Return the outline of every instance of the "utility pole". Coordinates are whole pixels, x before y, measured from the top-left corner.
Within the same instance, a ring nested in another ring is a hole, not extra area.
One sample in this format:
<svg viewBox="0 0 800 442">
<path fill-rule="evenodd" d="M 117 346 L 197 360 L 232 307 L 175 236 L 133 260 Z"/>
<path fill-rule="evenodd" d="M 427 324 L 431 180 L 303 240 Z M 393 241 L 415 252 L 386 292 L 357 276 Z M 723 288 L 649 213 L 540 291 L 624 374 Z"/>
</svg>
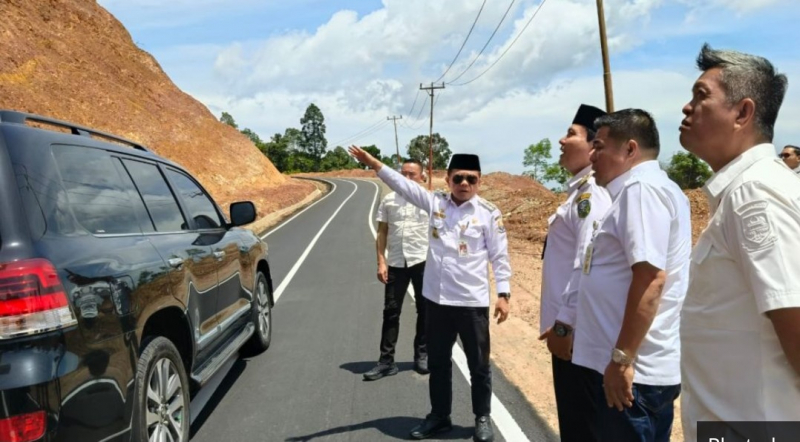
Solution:
<svg viewBox="0 0 800 442">
<path fill-rule="evenodd" d="M 387 120 L 392 120 L 394 124 L 395 137 L 396 143 L 396 168 L 399 169 L 400 161 L 399 144 L 398 140 L 397 131 L 396 120 L 398 119 L 402 119 L 402 115 L 400 116 L 396 116 L 388 117 L 387 115 Z"/>
<path fill-rule="evenodd" d="M 603 0 L 596 0 L 597 4 L 600 37 L 604 71 L 604 81 L 606 104 L 606 110 L 609 114 L 614 111 L 613 96 L 612 83 L 609 58 L 604 15 Z"/>
<path fill-rule="evenodd" d="M 443 81 L 439 87 L 433 83 L 429 86 L 424 86 L 420 83 L 420 90 L 425 90 L 429 95 L 431 99 L 430 110 L 430 122 L 429 145 L 428 183 L 429 190 L 432 190 L 433 174 L 433 159 L 432 136 L 433 120 L 434 100 L 435 90 L 446 88 Z"/>
</svg>

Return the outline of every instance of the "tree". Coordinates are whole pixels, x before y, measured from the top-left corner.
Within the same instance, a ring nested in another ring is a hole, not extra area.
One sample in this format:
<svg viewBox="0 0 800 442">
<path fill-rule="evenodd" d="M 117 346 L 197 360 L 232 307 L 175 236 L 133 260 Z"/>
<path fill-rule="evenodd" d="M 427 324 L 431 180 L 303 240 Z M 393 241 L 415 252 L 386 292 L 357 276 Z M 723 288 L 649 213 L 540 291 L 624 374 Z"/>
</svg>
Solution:
<svg viewBox="0 0 800 442">
<path fill-rule="evenodd" d="M 246 128 L 242 130 L 241 129 L 241 133 L 249 138 L 255 145 L 261 149 L 261 147 L 264 143 L 263 142 L 257 134 L 250 129 Z"/>
<path fill-rule="evenodd" d="M 672 157 L 669 164 L 665 169 L 669 177 L 679 185 L 681 189 L 694 189 L 702 187 L 712 174 L 710 167 L 704 162 L 694 155 L 688 152 L 677 152 Z"/>
<path fill-rule="evenodd" d="M 369 145 L 371 146 L 367 146 L 361 147 L 361 148 L 377 159 L 381 160 L 382 156 L 380 149 L 375 145 Z"/>
<path fill-rule="evenodd" d="M 452 153 L 449 148 L 447 140 L 438 133 L 434 133 L 432 137 L 433 143 L 433 168 L 440 170 L 447 168 Z M 429 152 L 430 148 L 429 143 L 431 138 L 427 135 L 419 135 L 411 140 L 407 147 L 407 154 L 408 158 L 415 159 L 419 161 L 423 164 L 427 165 L 429 157 Z"/>
<path fill-rule="evenodd" d="M 300 144 L 301 148 L 312 161 L 314 171 L 319 171 L 321 167 L 321 163 L 327 147 L 327 141 L 325 137 L 326 127 L 324 123 L 324 117 L 321 111 L 315 104 L 311 103 L 307 108 L 304 115 L 300 120 L 301 126 L 302 138 Z"/>
<path fill-rule="evenodd" d="M 548 166 L 548 162 L 547 160 L 551 158 L 551 144 L 550 139 L 546 138 L 535 144 L 529 145 L 524 152 L 524 156 L 523 165 L 532 168 L 523 173 L 540 182 L 545 181 L 545 176 Z"/>
<path fill-rule="evenodd" d="M 222 112 L 220 119 L 221 122 L 230 126 L 238 130 L 238 126 L 235 121 L 231 114 L 230 114 L 226 112 Z"/>
<path fill-rule="evenodd" d="M 571 174 L 563 167 L 556 163 L 548 164 L 543 177 L 543 181 L 553 181 L 557 182 L 561 186 L 561 190 L 563 190 L 567 182 L 571 177 Z"/>
<path fill-rule="evenodd" d="M 323 160 L 322 164 L 322 168 L 324 171 L 337 170 L 346 170 L 358 167 L 358 163 L 354 160 L 342 146 L 337 146 L 334 150 L 328 151 Z"/>
</svg>

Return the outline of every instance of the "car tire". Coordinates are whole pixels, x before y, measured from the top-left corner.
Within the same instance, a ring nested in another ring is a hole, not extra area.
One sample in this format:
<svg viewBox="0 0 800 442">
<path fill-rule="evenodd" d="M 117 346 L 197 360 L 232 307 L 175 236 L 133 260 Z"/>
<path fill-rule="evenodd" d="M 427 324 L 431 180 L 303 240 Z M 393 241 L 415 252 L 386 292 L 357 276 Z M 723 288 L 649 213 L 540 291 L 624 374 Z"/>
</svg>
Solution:
<svg viewBox="0 0 800 442">
<path fill-rule="evenodd" d="M 253 335 L 245 346 L 244 351 L 248 357 L 262 353 L 268 349 L 271 343 L 272 327 L 272 307 L 270 303 L 271 296 L 270 289 L 265 276 L 262 272 L 258 272 L 256 282 L 256 286 L 252 303 L 252 319 L 255 330 Z"/>
<path fill-rule="evenodd" d="M 158 432 L 168 432 L 172 438 L 163 439 L 178 442 L 189 442 L 191 420 L 190 405 L 189 383 L 180 354 L 171 341 L 163 337 L 156 337 L 147 343 L 139 359 L 136 372 L 132 435 L 132 442 L 147 442 L 153 440 L 160 440 Z"/>
</svg>

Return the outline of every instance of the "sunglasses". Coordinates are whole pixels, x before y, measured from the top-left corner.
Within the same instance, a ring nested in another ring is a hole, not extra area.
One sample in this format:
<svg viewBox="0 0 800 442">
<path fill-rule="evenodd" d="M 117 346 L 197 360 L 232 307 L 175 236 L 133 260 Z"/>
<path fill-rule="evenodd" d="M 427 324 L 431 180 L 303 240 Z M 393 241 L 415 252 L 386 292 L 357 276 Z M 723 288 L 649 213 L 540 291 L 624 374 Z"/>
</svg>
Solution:
<svg viewBox="0 0 800 442">
<path fill-rule="evenodd" d="M 778 155 L 778 157 L 783 159 L 788 158 L 793 155 L 789 154 L 791 153 L 782 153 Z"/>
<path fill-rule="evenodd" d="M 474 185 L 478 182 L 478 177 L 475 175 L 468 175 L 456 174 L 451 177 L 453 183 L 457 185 L 461 184 L 465 179 L 467 181 L 469 185 Z"/>
</svg>

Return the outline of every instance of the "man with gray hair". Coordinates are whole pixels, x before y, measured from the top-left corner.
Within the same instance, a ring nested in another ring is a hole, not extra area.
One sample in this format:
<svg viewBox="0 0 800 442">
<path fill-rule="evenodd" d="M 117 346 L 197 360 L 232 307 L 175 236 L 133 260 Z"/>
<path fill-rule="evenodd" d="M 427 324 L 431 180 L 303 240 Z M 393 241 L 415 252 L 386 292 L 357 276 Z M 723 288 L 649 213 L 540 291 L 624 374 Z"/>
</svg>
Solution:
<svg viewBox="0 0 800 442">
<path fill-rule="evenodd" d="M 800 219 L 800 179 L 774 156 L 773 130 L 788 84 L 786 76 L 778 73 L 770 62 L 764 58 L 732 51 L 714 50 L 705 44 L 696 60 L 702 73 L 692 88 L 692 98 L 683 108 L 684 119 L 680 127 L 680 140 L 683 147 L 708 163 L 714 172 L 704 187 L 711 210 L 711 219 L 692 252 L 689 288 L 681 316 L 682 370 L 683 383 L 682 418 L 685 440 L 698 440 L 698 421 L 796 421 L 800 415 L 800 273 L 794 270 L 800 249 L 800 236 L 796 234 Z M 762 437 L 746 433 L 750 430 L 739 427 L 736 432 L 740 437 Z"/>
</svg>

